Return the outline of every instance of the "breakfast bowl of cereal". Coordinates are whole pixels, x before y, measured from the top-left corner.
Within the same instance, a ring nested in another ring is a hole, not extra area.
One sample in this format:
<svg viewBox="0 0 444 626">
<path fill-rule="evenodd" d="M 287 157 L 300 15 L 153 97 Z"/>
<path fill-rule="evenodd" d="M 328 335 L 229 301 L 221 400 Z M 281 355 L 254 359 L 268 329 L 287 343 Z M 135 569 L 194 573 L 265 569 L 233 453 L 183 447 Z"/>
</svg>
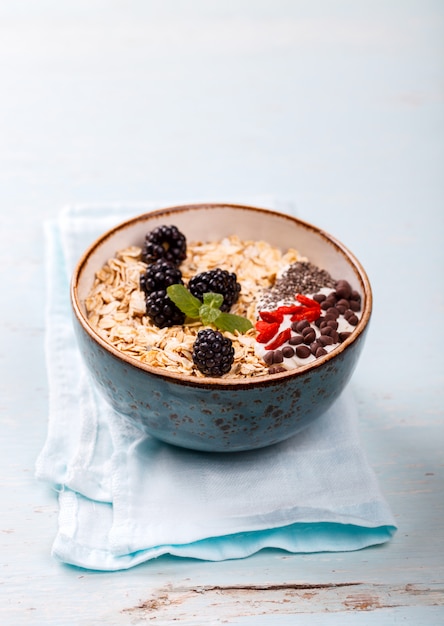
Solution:
<svg viewBox="0 0 444 626">
<path fill-rule="evenodd" d="M 213 203 L 170 207 L 135 216 L 104 233 L 83 253 L 74 270 L 71 283 L 71 298 L 75 333 L 82 357 L 99 391 L 117 413 L 137 424 L 143 431 L 164 442 L 189 449 L 211 452 L 231 452 L 256 449 L 274 444 L 297 434 L 331 406 L 350 380 L 363 348 L 372 310 L 372 291 L 366 272 L 356 257 L 337 239 L 312 224 L 283 213 L 252 206 Z"/>
</svg>

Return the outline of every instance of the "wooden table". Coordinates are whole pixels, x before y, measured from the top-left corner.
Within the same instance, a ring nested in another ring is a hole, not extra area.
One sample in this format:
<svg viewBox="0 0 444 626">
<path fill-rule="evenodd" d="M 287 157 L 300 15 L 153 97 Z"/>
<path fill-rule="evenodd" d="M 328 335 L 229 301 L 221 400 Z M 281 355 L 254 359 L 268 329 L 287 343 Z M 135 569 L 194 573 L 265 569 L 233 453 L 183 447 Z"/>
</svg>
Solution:
<svg viewBox="0 0 444 626">
<path fill-rule="evenodd" d="M 1 340 L 0 417 L 1 421 L 0 620 L 2 624 L 84 625 L 101 624 L 305 624 L 439 624 L 444 622 L 443 565 L 443 324 L 444 4 L 439 2 L 267 1 L 157 1 L 103 2 L 95 0 L 0 1 L 0 74 Z M 154 202 L 165 204 L 195 200 L 241 200 L 267 196 L 295 202 L 298 215 L 332 232 L 356 253 L 367 269 L 374 288 L 375 306 L 371 332 L 352 383 L 359 401 L 362 441 L 400 528 L 392 542 L 382 547 L 344 554 L 292 555 L 271 549 L 244 560 L 215 563 L 163 558 L 122 573 L 97 573 L 60 565 L 49 554 L 57 523 L 56 493 L 34 480 L 34 463 L 46 437 L 48 394 L 44 360 L 44 254 L 42 224 L 67 203 Z"/>
</svg>

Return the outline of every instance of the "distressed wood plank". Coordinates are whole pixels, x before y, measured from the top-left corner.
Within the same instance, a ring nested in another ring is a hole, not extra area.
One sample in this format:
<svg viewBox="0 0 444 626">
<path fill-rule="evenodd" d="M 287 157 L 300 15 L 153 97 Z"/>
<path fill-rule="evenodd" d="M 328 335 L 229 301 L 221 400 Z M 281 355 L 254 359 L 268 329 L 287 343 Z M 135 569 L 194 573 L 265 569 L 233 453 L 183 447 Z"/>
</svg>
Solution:
<svg viewBox="0 0 444 626">
<path fill-rule="evenodd" d="M 275 615 L 289 615 L 308 614 L 321 612 L 336 613 L 365 611 L 370 612 L 382 609 L 402 607 L 444 607 L 444 589 L 442 585 L 415 585 L 411 584 L 402 586 L 374 585 L 355 583 L 325 584 L 316 585 L 287 583 L 282 585 L 259 585 L 223 587 L 202 587 L 183 589 L 166 588 L 159 590 L 136 606 L 124 609 L 122 613 L 136 620 L 135 624 L 154 620 L 158 623 L 170 623 L 177 620 L 183 623 L 195 623 L 202 614 L 224 615 L 227 620 L 244 616 Z"/>
</svg>

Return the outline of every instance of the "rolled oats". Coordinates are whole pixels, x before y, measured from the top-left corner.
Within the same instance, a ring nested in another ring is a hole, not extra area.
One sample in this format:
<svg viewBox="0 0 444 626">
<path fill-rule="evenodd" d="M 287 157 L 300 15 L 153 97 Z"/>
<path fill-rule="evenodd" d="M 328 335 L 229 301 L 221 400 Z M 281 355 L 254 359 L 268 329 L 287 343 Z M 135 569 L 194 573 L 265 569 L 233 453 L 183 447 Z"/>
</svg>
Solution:
<svg viewBox="0 0 444 626">
<path fill-rule="evenodd" d="M 158 329 L 145 314 L 145 295 L 140 289 L 140 277 L 146 270 L 147 266 L 141 259 L 142 248 L 131 246 L 120 251 L 101 268 L 97 271 L 93 286 L 85 301 L 86 312 L 90 323 L 103 338 L 127 356 L 154 367 L 159 367 L 171 372 L 199 377 L 203 376 L 193 365 L 191 356 L 195 339 L 202 326 L 200 322 Z M 181 263 L 180 267 L 185 284 L 197 273 L 219 268 L 235 273 L 242 288 L 239 299 L 232 307 L 230 312 L 249 318 L 254 325 L 256 318 L 256 301 L 259 293 L 272 285 L 280 271 L 285 267 L 301 259 L 297 251 L 290 248 L 285 254 L 263 241 L 242 241 L 238 236 L 231 236 L 216 242 L 195 242 L 187 245 L 187 258 Z M 243 334 L 223 333 L 232 340 L 235 354 L 232 370 L 222 378 L 248 378 L 268 374 L 268 367 L 255 355 L 254 346 L 256 332 L 254 328 Z"/>
</svg>

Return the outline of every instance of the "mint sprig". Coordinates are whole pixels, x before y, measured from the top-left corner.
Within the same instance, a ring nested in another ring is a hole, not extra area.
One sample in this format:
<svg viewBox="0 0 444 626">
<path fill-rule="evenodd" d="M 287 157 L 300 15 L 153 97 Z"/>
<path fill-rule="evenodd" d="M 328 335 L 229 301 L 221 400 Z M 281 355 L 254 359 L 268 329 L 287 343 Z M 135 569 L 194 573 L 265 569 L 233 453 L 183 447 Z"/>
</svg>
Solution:
<svg viewBox="0 0 444 626">
<path fill-rule="evenodd" d="M 167 287 L 167 295 L 186 316 L 194 319 L 200 317 L 200 313 L 199 313 L 202 303 L 199 299 L 192 295 L 190 291 L 180 284 L 174 284 Z"/>
<path fill-rule="evenodd" d="M 253 327 L 253 326 L 249 319 L 244 317 L 233 314 L 222 312 L 218 312 L 220 313 L 214 323 L 219 330 L 224 330 L 233 334 L 236 330 L 242 334 L 246 332 Z"/>
<path fill-rule="evenodd" d="M 191 294 L 189 290 L 183 285 L 179 284 L 174 284 L 167 287 L 167 295 L 182 312 L 188 317 L 192 319 L 200 319 L 204 325 L 214 324 L 219 330 L 233 333 L 236 331 L 243 333 L 247 332 L 252 327 L 252 323 L 247 318 L 229 313 L 221 312 L 220 307 L 223 302 L 223 295 L 215 293 L 206 293 L 203 297 L 203 302 Z"/>
</svg>

